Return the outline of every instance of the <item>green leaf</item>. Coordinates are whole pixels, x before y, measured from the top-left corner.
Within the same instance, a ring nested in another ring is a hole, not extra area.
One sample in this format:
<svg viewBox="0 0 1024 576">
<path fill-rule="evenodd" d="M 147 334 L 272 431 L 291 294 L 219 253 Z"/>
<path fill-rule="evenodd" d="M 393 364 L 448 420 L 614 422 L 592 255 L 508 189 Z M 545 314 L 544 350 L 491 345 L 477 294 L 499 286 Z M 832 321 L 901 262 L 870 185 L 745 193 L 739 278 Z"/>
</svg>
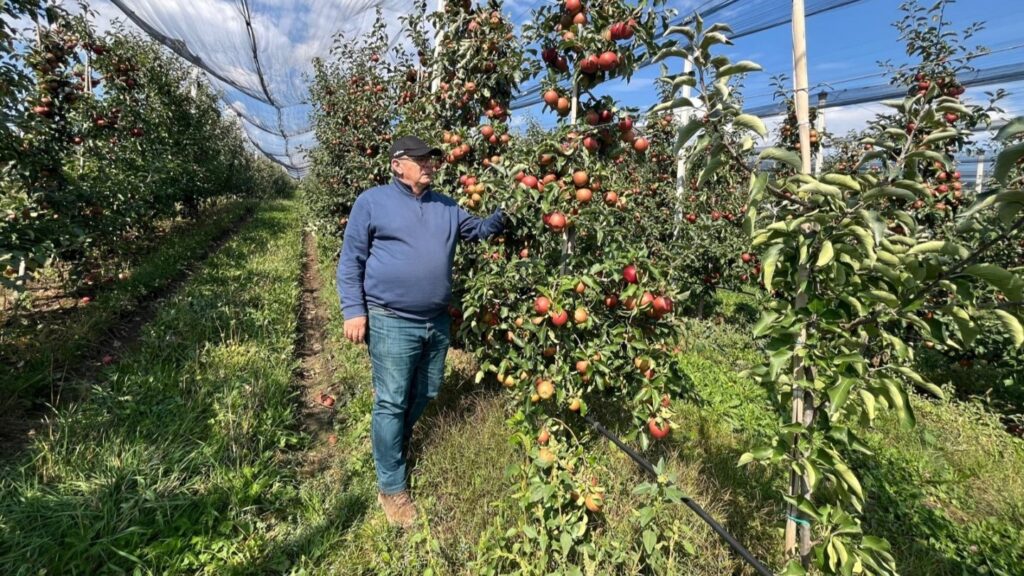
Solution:
<svg viewBox="0 0 1024 576">
<path fill-rule="evenodd" d="M 679 74 L 671 76 L 663 76 L 656 79 L 659 82 L 670 85 L 674 94 L 676 90 L 684 86 L 692 87 L 696 87 L 696 78 L 690 74 Z"/>
<path fill-rule="evenodd" d="M 856 476 L 844 462 L 837 461 L 834 467 L 844 481 L 855 493 L 863 501 L 863 490 Z"/>
<path fill-rule="evenodd" d="M 683 148 L 690 139 L 702 128 L 703 124 L 698 118 L 694 117 L 678 130 L 675 144 L 673 150 L 673 154 L 678 154 L 679 150 Z"/>
<path fill-rule="evenodd" d="M 695 40 L 696 36 L 694 29 L 688 26 L 672 25 L 664 32 L 663 36 L 666 37 L 679 34 L 684 36 L 692 42 Z"/>
<path fill-rule="evenodd" d="M 772 324 L 779 317 L 778 313 L 771 311 L 765 311 L 757 323 L 753 327 L 753 336 L 756 338 L 761 336 L 767 333 L 768 329 Z"/>
<path fill-rule="evenodd" d="M 676 47 L 664 48 L 656 55 L 652 61 L 653 64 L 667 58 L 674 57 L 687 58 L 688 54 L 685 49 Z M 666 31 L 666 35 L 673 30 L 682 31 L 676 27 L 673 27 Z"/>
<path fill-rule="evenodd" d="M 774 351 L 769 358 L 769 375 L 772 380 L 777 379 L 780 371 L 788 363 L 794 352 L 790 349 L 786 348 Z"/>
<path fill-rule="evenodd" d="M 850 232 L 856 236 L 869 258 L 873 259 L 875 258 L 875 254 L 874 245 L 875 247 L 874 235 L 870 232 L 862 227 L 854 225 L 851 225 L 846 227 Z"/>
<path fill-rule="evenodd" d="M 560 543 L 562 551 L 563 556 L 568 554 L 572 548 L 572 537 L 570 533 L 564 530 L 560 538 Z"/>
<path fill-rule="evenodd" d="M 756 207 L 751 203 L 744 218 L 743 225 L 744 232 L 748 237 L 752 236 L 757 215 Z"/>
<path fill-rule="evenodd" d="M 865 310 L 861 302 L 857 299 L 851 296 L 847 295 L 843 295 L 839 297 L 841 301 L 845 302 L 851 306 L 858 316 L 865 315 Z"/>
<path fill-rule="evenodd" d="M 748 114 L 742 114 L 735 117 L 733 121 L 735 125 L 746 128 L 753 131 L 763 138 L 767 135 L 767 130 L 762 120 L 756 116 Z"/>
<path fill-rule="evenodd" d="M 1000 141 L 1006 141 L 1012 139 L 1020 134 L 1024 133 L 1024 117 L 1018 117 L 1011 120 L 999 130 L 995 136 L 995 140 Z"/>
<path fill-rule="evenodd" d="M 762 151 L 758 158 L 759 161 L 766 160 L 772 160 L 783 163 L 798 171 L 802 170 L 802 161 L 800 156 L 795 152 L 776 147 L 772 147 Z"/>
<path fill-rule="evenodd" d="M 697 187 L 700 188 L 719 170 L 729 162 L 726 157 L 719 155 L 710 155 L 706 165 L 703 169 L 698 177 Z"/>
<path fill-rule="evenodd" d="M 821 478 L 821 473 L 809 458 L 803 462 L 804 469 L 806 476 L 807 482 L 811 489 L 814 490 L 818 484 Z"/>
<path fill-rule="evenodd" d="M 744 452 L 739 459 L 736 466 L 741 467 L 755 460 L 755 455 L 751 452 Z"/>
<path fill-rule="evenodd" d="M 887 291 L 875 289 L 867 291 L 865 295 L 890 307 L 891 308 L 899 308 L 899 299 L 891 293 Z"/>
<path fill-rule="evenodd" d="M 1024 328 L 1018 318 L 1004 310 L 998 309 L 994 311 L 1006 328 L 1010 334 L 1015 346 L 1019 348 L 1024 344 Z"/>
<path fill-rule="evenodd" d="M 733 43 L 723 34 L 715 32 L 705 34 L 700 44 L 700 50 L 704 51 L 714 44 L 721 44 L 732 45 Z"/>
<path fill-rule="evenodd" d="M 997 182 L 1004 184 L 1011 170 L 1024 155 L 1024 141 L 1013 145 L 1008 146 L 999 153 L 997 157 L 994 170 L 993 175 Z"/>
<path fill-rule="evenodd" d="M 861 187 L 858 181 L 853 177 L 843 174 L 828 173 L 823 176 L 822 180 L 827 183 L 858 191 L 860 191 Z"/>
<path fill-rule="evenodd" d="M 773 244 L 766 252 L 762 261 L 762 268 L 764 284 L 766 289 L 771 290 L 772 282 L 776 266 L 780 257 L 780 253 L 783 247 L 781 244 Z"/>
<path fill-rule="evenodd" d="M 868 421 L 873 422 L 875 415 L 875 406 L 876 402 L 875 397 L 872 393 L 864 389 L 860 389 L 859 392 L 866 412 L 868 416 Z"/>
<path fill-rule="evenodd" d="M 890 544 L 884 539 L 874 536 L 864 535 L 861 542 L 862 547 L 872 550 L 882 552 L 889 552 L 891 549 Z"/>
<path fill-rule="evenodd" d="M 941 253 L 956 253 L 956 249 L 951 249 L 949 242 L 941 240 L 934 240 L 932 241 L 923 242 L 912 247 L 908 252 L 910 254 Z"/>
<path fill-rule="evenodd" d="M 955 130 L 943 130 L 937 131 L 931 134 L 922 141 L 921 145 L 927 145 L 944 140 L 947 140 L 959 136 L 959 131 Z"/>
<path fill-rule="evenodd" d="M 934 384 L 926 380 L 915 371 L 908 367 L 901 366 L 896 369 L 911 381 L 916 386 L 940 399 L 944 399 L 944 394 L 940 388 Z"/>
<path fill-rule="evenodd" d="M 822 244 L 815 267 L 819 268 L 823 267 L 831 263 L 834 257 L 834 252 L 832 242 L 826 239 Z"/>
<path fill-rule="evenodd" d="M 753 61 L 744 60 L 720 68 L 717 72 L 717 78 L 722 78 L 736 74 L 761 71 L 762 67 Z"/>
<path fill-rule="evenodd" d="M 906 157 L 908 161 L 926 160 L 930 162 L 940 162 L 948 170 L 951 166 L 950 160 L 945 156 L 937 152 L 929 150 L 920 150 L 909 153 Z"/>
<path fill-rule="evenodd" d="M 847 400 L 854 383 L 853 379 L 843 377 L 838 384 L 830 388 L 827 392 L 830 402 L 829 413 L 833 415 L 837 414 L 841 411 Z"/>
<path fill-rule="evenodd" d="M 897 381 L 890 378 L 884 378 L 882 381 L 886 393 L 886 397 L 890 404 L 897 413 L 902 427 L 909 430 L 915 426 L 916 421 L 906 393 Z"/>
<path fill-rule="evenodd" d="M 803 185 L 798 190 L 799 193 L 804 194 L 817 193 L 831 197 L 837 200 L 842 200 L 842 191 L 837 187 L 817 181 L 813 181 Z"/>
<path fill-rule="evenodd" d="M 971 110 L 957 101 L 951 99 L 943 98 L 935 107 L 936 110 L 940 112 L 954 112 L 960 115 L 967 116 L 971 115 Z"/>
<path fill-rule="evenodd" d="M 649 114 L 653 114 L 682 107 L 695 108 L 693 101 L 689 98 L 684 97 L 680 97 L 667 102 L 663 102 L 651 108 L 648 112 Z"/>
<path fill-rule="evenodd" d="M 919 195 L 923 195 L 927 193 L 927 188 L 922 184 L 911 180 L 907 180 L 899 180 L 893 183 L 895 187 L 904 189 L 915 193 Z"/>
<path fill-rule="evenodd" d="M 976 264 L 968 266 L 964 269 L 965 273 L 979 278 L 987 282 L 998 289 L 1005 292 L 1009 292 L 1016 277 L 1010 272 L 997 265 L 985 263 L 986 264 Z"/>
<path fill-rule="evenodd" d="M 891 186 L 884 186 L 886 187 L 876 188 L 864 193 L 861 197 L 863 201 L 868 202 L 879 197 L 895 198 L 907 201 L 912 201 L 916 199 L 916 194 L 907 190 Z"/>
<path fill-rule="evenodd" d="M 649 530 L 645 530 L 642 536 L 644 547 L 649 556 L 654 551 L 657 541 L 656 535 L 653 531 Z"/>
</svg>

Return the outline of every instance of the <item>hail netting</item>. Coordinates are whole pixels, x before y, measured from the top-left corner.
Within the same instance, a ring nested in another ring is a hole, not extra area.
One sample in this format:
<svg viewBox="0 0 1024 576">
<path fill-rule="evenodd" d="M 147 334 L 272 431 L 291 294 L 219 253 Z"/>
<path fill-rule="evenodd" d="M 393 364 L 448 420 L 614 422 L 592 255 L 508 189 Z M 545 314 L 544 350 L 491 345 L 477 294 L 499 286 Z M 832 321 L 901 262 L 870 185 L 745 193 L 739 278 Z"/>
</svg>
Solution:
<svg viewBox="0 0 1024 576">
<path fill-rule="evenodd" d="M 314 57 L 329 59 L 331 45 L 336 34 L 354 37 L 371 28 L 378 8 L 389 23 L 389 34 L 396 39 L 400 34 L 400 16 L 411 8 L 412 2 L 397 0 L 210 0 L 202 2 L 170 2 L 155 0 L 109 0 L 132 22 L 180 56 L 207 72 L 214 86 L 224 91 L 224 102 L 238 117 L 246 133 L 258 150 L 288 169 L 293 176 L 302 176 L 308 165 L 305 151 L 315 145 L 310 119 L 311 108 L 308 102 L 308 81 Z"/>
</svg>

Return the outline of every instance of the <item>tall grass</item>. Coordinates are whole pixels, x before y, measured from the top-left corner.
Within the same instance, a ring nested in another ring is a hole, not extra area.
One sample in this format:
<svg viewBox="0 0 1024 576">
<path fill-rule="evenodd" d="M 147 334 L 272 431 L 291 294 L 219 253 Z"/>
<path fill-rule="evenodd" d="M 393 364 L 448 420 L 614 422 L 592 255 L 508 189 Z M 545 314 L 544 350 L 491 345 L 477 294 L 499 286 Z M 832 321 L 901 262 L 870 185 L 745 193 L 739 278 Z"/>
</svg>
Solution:
<svg viewBox="0 0 1024 576">
<path fill-rule="evenodd" d="M 91 303 L 74 310 L 51 312 L 22 313 L 15 317 L 5 318 L 0 341 L 0 410 L 7 410 L 15 404 L 29 402 L 42 392 L 48 392 L 64 380 L 67 373 L 81 371 L 84 364 L 95 363 L 106 353 L 115 351 L 99 349 L 97 345 L 105 339 L 109 330 L 129 313 L 179 277 L 185 268 L 196 263 L 213 241 L 224 233 L 252 207 L 253 203 L 237 201 L 220 205 L 205 211 L 202 221 L 173 227 L 152 252 L 147 254 L 135 265 L 123 270 L 128 276 L 126 280 L 99 289 Z"/>
<path fill-rule="evenodd" d="M 289 471 L 279 464 L 279 450 L 296 444 L 291 387 L 300 242 L 297 209 L 293 202 L 278 201 L 267 205 L 170 300 L 144 330 L 138 349 L 104 373 L 87 401 L 59 413 L 50 432 L 38 440 L 18 466 L 3 470 L 0 486 L 0 574 L 194 573 L 222 574 L 245 573 L 268 545 L 267 525 L 295 496 Z"/>
<path fill-rule="evenodd" d="M 425 517 L 417 529 L 407 534 L 388 528 L 374 500 L 374 476 L 367 437 L 370 400 L 365 349 L 343 342 L 332 283 L 325 282 L 325 302 L 331 313 L 328 346 L 341 372 L 336 382 L 352 392 L 338 425 L 340 440 L 323 475 L 303 485 L 307 521 L 295 519 L 300 526 L 316 518 L 317 532 L 285 554 L 293 574 L 478 574 L 499 535 L 528 523 L 512 499 L 519 480 L 505 471 L 527 457 L 507 440 L 511 431 L 501 391 L 476 388 L 467 379 L 472 370 L 457 370 L 464 360 L 454 353 L 445 391 L 418 427 L 412 489 Z M 884 418 L 866 440 L 876 454 L 861 463 L 867 489 L 873 494 L 865 528 L 893 542 L 902 574 L 955 574 L 980 572 L 1012 574 L 1022 565 L 1023 444 L 1002 432 L 995 416 L 975 406 L 914 398 L 920 422 L 916 430 L 902 432 L 897 423 Z M 759 357 L 745 324 L 752 318 L 750 304 L 742 295 L 726 295 L 711 319 L 682 321 L 687 347 L 677 358 L 694 396 L 675 403 L 681 425 L 670 442 L 657 444 L 647 455 L 653 461 L 663 457 L 682 488 L 769 565 L 780 567 L 786 478 L 776 470 L 735 466 L 738 457 L 754 443 L 770 437 L 780 419 L 766 391 L 737 373 Z M 645 567 L 631 564 L 629 551 L 642 543 L 630 517 L 644 502 L 631 491 L 644 478 L 628 458 L 604 440 L 591 441 L 589 461 L 609 495 L 602 519 L 590 528 L 597 559 L 591 566 L 565 567 L 595 574 L 647 574 Z M 687 507 L 667 505 L 659 509 L 659 524 L 670 537 L 668 556 L 672 574 L 712 575 L 753 573 Z M 322 278 L 333 278 L 335 245 L 321 244 Z M 520 555 L 508 564 L 542 575 L 547 567 L 533 565 L 529 556 Z"/>
<path fill-rule="evenodd" d="M 497 558 L 528 573 L 548 573 L 527 554 L 496 549 L 505 534 L 529 523 L 514 498 L 523 480 L 511 471 L 528 457 L 512 442 L 504 393 L 472 384 L 473 360 L 453 351 L 445 387 L 416 429 L 411 487 L 422 514 L 418 526 L 407 533 L 388 526 L 376 502 L 376 483 L 369 441 L 371 394 L 366 348 L 346 343 L 333 282 L 337 243 L 321 239 L 319 258 L 323 283 L 320 299 L 329 319 L 324 352 L 332 390 L 339 390 L 333 442 L 299 433 L 292 379 L 300 243 L 294 205 L 286 202 L 269 206 L 168 304 L 146 330 L 139 351 L 108 371 L 87 402 L 61 413 L 51 435 L 38 441 L 31 454 L 0 477 L 0 574 L 62 573 L 335 574 L 398 575 L 478 574 Z M 977 405 L 914 399 L 920 426 L 907 432 L 885 417 L 864 439 L 874 455 L 858 457 L 870 498 L 865 528 L 892 541 L 902 574 L 1016 574 L 1024 563 L 1024 446 L 1001 430 L 995 417 Z M 683 320 L 687 346 L 676 358 L 694 396 L 674 401 L 680 426 L 669 441 L 656 443 L 646 456 L 664 460 L 680 486 L 770 566 L 781 566 L 784 476 L 778 470 L 734 466 L 740 454 L 772 433 L 780 417 L 766 391 L 738 376 L 738 369 L 758 359 L 744 325 L 750 314 L 742 298 L 728 297 L 710 321 Z M 585 566 L 559 566 L 566 573 L 599 574 L 651 573 L 635 561 L 642 538 L 631 518 L 644 501 L 632 488 L 644 479 L 632 462 L 605 440 L 590 437 L 587 465 L 609 495 L 603 514 L 589 526 L 592 560 Z M 718 575 L 752 573 L 687 507 L 660 503 L 657 517 L 670 574 Z M 609 410 L 606 425 L 629 434 Z"/>
</svg>

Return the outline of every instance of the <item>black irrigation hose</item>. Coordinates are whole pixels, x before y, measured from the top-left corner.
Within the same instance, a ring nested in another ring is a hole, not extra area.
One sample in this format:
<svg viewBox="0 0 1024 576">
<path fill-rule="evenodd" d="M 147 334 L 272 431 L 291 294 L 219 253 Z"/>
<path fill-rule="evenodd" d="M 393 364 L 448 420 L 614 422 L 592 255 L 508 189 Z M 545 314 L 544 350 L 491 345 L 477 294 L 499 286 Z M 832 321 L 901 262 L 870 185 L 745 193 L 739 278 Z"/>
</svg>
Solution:
<svg viewBox="0 0 1024 576">
<path fill-rule="evenodd" d="M 729 546 L 762 576 L 773 576 L 773 573 L 760 562 L 719 523 L 713 518 L 698 504 L 688 497 L 684 495 L 681 500 L 715 531 Z M 614 434 L 588 415 L 584 419 L 591 424 L 593 428 L 606 437 L 633 459 L 639 466 L 656 479 L 657 475 L 653 465 L 624 443 Z"/>
</svg>

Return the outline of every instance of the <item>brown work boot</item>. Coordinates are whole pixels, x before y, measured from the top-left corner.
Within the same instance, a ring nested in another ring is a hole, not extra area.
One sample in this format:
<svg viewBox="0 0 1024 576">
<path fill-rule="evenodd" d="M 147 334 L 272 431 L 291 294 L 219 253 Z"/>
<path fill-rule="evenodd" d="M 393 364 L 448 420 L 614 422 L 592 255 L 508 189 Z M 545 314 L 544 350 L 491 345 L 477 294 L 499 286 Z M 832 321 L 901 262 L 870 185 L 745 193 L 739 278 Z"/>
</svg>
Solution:
<svg viewBox="0 0 1024 576">
<path fill-rule="evenodd" d="M 389 495 L 378 493 L 378 501 L 382 507 L 389 523 L 407 529 L 413 526 L 417 517 L 417 510 L 414 503 L 409 495 L 408 491 L 402 491 L 395 494 Z"/>
</svg>

